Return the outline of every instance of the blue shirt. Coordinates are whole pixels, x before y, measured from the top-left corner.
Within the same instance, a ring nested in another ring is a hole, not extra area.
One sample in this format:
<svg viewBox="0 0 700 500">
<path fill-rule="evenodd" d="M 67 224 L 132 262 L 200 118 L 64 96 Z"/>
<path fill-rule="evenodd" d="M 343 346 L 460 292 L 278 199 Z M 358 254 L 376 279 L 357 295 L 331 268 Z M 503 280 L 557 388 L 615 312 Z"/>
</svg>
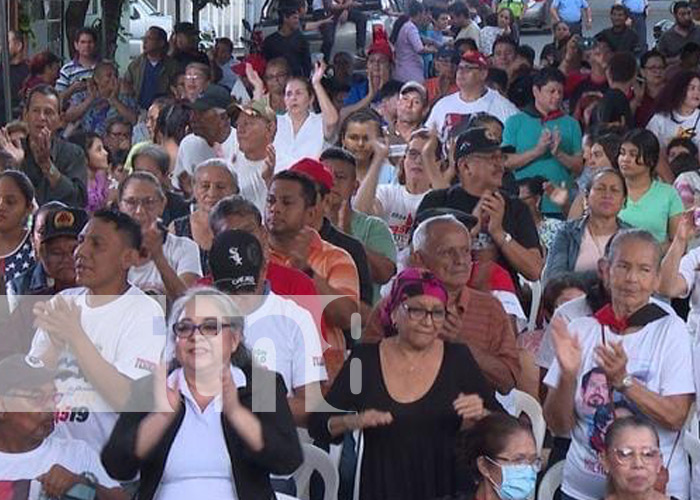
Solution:
<svg viewBox="0 0 700 500">
<path fill-rule="evenodd" d="M 643 14 L 645 7 L 645 0 L 622 0 L 621 3 L 628 8 L 631 13 L 638 14 Z"/>
<path fill-rule="evenodd" d="M 363 79 L 352 84 L 349 92 L 344 101 L 344 105 L 347 106 L 355 104 L 360 101 L 368 95 L 369 89 L 368 79 Z"/>
<path fill-rule="evenodd" d="M 561 20 L 567 23 L 577 23 L 582 21 L 581 9 L 588 8 L 589 6 L 587 0 L 553 0 L 552 7 L 556 8 Z"/>
<path fill-rule="evenodd" d="M 148 109 L 152 103 L 156 96 L 156 93 L 158 89 L 158 79 L 162 66 L 162 61 L 160 61 L 154 65 L 149 61 L 147 60 L 145 64 L 138 105 L 142 109 Z"/>
</svg>

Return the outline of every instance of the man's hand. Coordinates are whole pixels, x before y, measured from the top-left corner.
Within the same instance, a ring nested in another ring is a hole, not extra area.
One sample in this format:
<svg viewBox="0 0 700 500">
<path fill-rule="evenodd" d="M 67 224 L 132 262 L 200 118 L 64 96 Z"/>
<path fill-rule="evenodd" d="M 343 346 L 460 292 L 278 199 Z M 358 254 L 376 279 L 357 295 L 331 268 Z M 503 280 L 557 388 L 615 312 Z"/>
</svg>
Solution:
<svg viewBox="0 0 700 500">
<path fill-rule="evenodd" d="M 340 229 L 346 234 L 351 235 L 352 233 L 351 225 L 353 212 L 349 201 L 344 199 L 341 203 L 338 215 L 338 224 Z"/>
<path fill-rule="evenodd" d="M 19 139 L 12 140 L 10 136 L 7 132 L 6 128 L 2 128 L 0 131 L 0 149 L 8 156 L 9 156 L 14 167 L 20 168 L 25 158 L 25 152 Z"/>
<path fill-rule="evenodd" d="M 449 307 L 448 305 L 446 318 L 441 331 L 441 338 L 450 341 L 457 341 L 463 334 L 463 321 L 457 310 L 457 306 L 453 305 Z"/>
<path fill-rule="evenodd" d="M 627 371 L 626 367 L 628 359 L 621 342 L 611 342 L 607 345 L 599 345 L 594 350 L 597 362 L 601 369 L 604 371 L 609 382 L 613 387 L 619 390 L 622 385 L 623 380 L 627 375 Z"/>
<path fill-rule="evenodd" d="M 48 472 L 37 477 L 37 481 L 41 483 L 45 494 L 49 498 L 62 498 L 64 494 L 75 485 L 82 482 L 81 476 L 73 473 L 60 465 L 54 464 Z"/>
<path fill-rule="evenodd" d="M 29 143 L 34 159 L 44 175 L 48 177 L 51 167 L 52 162 L 50 148 L 51 150 L 51 131 L 47 128 L 43 128 L 39 133 L 36 140 L 29 140 Z"/>
<path fill-rule="evenodd" d="M 276 152 L 275 148 L 273 144 L 269 144 L 266 148 L 266 156 L 264 160 L 264 164 L 261 176 L 266 185 L 269 187 L 273 177 L 276 164 Z"/>
<path fill-rule="evenodd" d="M 553 139 L 553 135 L 550 129 L 546 128 L 543 128 L 537 143 L 535 147 L 535 151 L 537 152 L 538 156 L 541 156 L 547 152 L 551 147 Z"/>
<path fill-rule="evenodd" d="M 286 249 L 286 252 L 290 260 L 290 264 L 294 267 L 302 271 L 309 268 L 308 258 L 309 256 L 310 245 L 313 238 L 313 230 L 307 227 L 305 227 L 298 233 L 288 245 Z"/>
<path fill-rule="evenodd" d="M 85 335 L 81 323 L 81 309 L 75 302 L 62 296 L 57 296 L 47 302 L 39 302 L 34 306 L 33 311 L 35 317 L 34 326 L 47 332 L 56 345 L 72 344 L 81 335 Z"/>
<path fill-rule="evenodd" d="M 503 221 L 505 210 L 505 201 L 502 195 L 497 191 L 485 194 L 481 199 L 483 211 L 489 216 L 488 229 L 489 234 L 495 239 L 496 239 L 504 233 L 503 225 Z"/>
<path fill-rule="evenodd" d="M 556 157 L 559 151 L 559 146 L 560 148 L 562 138 L 560 130 L 556 128 L 551 134 L 551 138 L 549 146 L 550 151 L 552 155 Z"/>
</svg>

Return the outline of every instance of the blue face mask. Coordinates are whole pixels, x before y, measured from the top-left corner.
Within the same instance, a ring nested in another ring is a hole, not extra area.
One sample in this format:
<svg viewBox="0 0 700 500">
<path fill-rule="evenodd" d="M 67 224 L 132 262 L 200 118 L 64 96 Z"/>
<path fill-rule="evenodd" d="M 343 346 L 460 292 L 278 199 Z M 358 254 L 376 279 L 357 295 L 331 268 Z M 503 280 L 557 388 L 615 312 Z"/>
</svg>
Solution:
<svg viewBox="0 0 700 500">
<path fill-rule="evenodd" d="M 497 463 L 490 458 L 486 457 L 491 462 L 499 466 L 501 470 L 502 479 L 501 486 L 497 485 L 489 478 L 497 494 L 501 500 L 526 500 L 532 496 L 535 490 L 537 477 L 536 469 L 533 465 L 523 464 L 503 465 Z"/>
</svg>

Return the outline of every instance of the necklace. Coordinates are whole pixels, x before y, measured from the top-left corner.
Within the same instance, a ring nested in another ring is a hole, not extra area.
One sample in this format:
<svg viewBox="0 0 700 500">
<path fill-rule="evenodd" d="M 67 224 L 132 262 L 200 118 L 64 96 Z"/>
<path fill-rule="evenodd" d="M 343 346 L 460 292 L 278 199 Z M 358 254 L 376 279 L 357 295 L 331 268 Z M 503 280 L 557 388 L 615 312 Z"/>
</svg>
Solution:
<svg viewBox="0 0 700 500">
<path fill-rule="evenodd" d="M 400 356 L 408 365 L 408 373 L 414 373 L 419 366 L 425 366 L 424 362 L 432 353 L 434 349 L 435 343 L 434 343 L 423 352 L 418 353 L 414 356 L 409 355 L 406 350 L 402 348 L 397 338 L 394 342 L 396 349 L 400 354 Z M 400 364 L 404 364 L 403 362 Z"/>
</svg>

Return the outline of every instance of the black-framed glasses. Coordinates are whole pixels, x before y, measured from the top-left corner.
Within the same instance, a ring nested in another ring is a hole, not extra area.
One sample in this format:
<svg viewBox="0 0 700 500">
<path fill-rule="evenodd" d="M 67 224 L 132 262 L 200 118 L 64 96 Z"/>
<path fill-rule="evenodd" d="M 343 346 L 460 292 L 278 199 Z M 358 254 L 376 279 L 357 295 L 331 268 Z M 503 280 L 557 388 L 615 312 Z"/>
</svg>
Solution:
<svg viewBox="0 0 700 500">
<path fill-rule="evenodd" d="M 197 330 L 203 337 L 216 337 L 225 328 L 234 328 L 240 325 L 238 323 L 230 322 L 229 323 L 221 322 L 215 318 L 205 320 L 201 323 L 197 324 L 190 320 L 185 319 L 178 322 L 173 325 L 173 331 L 178 339 L 189 339 Z"/>
<path fill-rule="evenodd" d="M 446 310 L 443 308 L 431 310 L 419 307 L 413 307 L 403 302 L 401 306 L 407 313 L 410 319 L 414 321 L 421 321 L 428 317 L 429 317 L 433 323 L 441 322 L 445 320 L 446 316 Z"/>
</svg>

